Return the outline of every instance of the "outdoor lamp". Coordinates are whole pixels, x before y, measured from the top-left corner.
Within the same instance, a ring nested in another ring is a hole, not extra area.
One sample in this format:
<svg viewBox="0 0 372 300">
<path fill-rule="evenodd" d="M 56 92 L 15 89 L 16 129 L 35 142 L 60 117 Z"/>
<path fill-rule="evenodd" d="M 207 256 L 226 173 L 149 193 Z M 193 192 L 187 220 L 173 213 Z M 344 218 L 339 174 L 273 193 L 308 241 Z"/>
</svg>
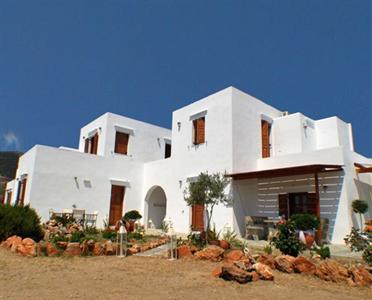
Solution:
<svg viewBox="0 0 372 300">
<path fill-rule="evenodd" d="M 120 221 L 120 227 L 117 236 L 117 248 L 116 253 L 118 257 L 125 257 L 127 254 L 127 231 L 122 221 Z"/>
</svg>

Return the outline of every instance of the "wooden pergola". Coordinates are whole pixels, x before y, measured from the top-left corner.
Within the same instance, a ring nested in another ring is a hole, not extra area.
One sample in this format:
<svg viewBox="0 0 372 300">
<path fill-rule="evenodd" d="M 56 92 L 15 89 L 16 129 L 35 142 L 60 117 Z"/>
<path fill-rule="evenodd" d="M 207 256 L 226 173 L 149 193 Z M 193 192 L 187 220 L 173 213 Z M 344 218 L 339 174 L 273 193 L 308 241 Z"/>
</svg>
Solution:
<svg viewBox="0 0 372 300">
<path fill-rule="evenodd" d="M 362 164 L 358 163 L 354 163 L 354 165 L 356 168 L 356 172 L 359 173 L 372 173 L 372 166 L 369 166 L 367 167 Z"/>
<path fill-rule="evenodd" d="M 234 180 L 259 179 L 264 178 L 273 178 L 290 176 L 303 175 L 313 174 L 315 183 L 316 209 L 316 214 L 320 219 L 320 204 L 319 185 L 319 181 L 318 174 L 321 173 L 341 171 L 343 170 L 342 165 L 316 164 L 309 165 L 305 165 L 297 166 L 282 168 L 271 169 L 256 171 L 238 173 L 226 175 L 230 177 Z M 322 234 L 321 230 L 318 230 L 317 235 L 317 241 L 320 241 Z"/>
</svg>

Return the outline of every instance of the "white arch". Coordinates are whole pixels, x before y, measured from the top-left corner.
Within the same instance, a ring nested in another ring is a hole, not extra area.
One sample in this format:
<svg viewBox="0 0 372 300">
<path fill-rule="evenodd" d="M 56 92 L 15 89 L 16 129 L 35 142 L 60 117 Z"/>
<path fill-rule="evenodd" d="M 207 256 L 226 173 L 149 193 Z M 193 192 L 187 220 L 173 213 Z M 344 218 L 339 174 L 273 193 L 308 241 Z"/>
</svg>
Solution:
<svg viewBox="0 0 372 300">
<path fill-rule="evenodd" d="M 149 220 L 151 220 L 154 225 L 156 229 L 161 229 L 162 223 L 166 215 L 166 211 L 167 199 L 165 192 L 163 188 L 157 185 L 151 187 L 147 193 L 145 199 L 145 223 L 146 229 L 149 225 Z"/>
</svg>

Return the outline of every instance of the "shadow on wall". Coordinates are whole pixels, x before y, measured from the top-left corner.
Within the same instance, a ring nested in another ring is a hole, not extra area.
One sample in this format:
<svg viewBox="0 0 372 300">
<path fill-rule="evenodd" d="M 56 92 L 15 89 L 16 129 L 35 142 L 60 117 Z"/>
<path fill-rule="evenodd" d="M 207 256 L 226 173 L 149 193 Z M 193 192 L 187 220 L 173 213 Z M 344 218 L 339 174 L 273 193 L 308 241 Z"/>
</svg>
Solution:
<svg viewBox="0 0 372 300">
<path fill-rule="evenodd" d="M 284 193 L 292 193 L 315 192 L 315 185 L 314 176 L 310 175 L 302 175 L 300 176 L 293 176 L 264 179 L 253 179 L 237 181 L 233 182 L 234 208 L 235 228 L 237 228 L 241 236 L 245 236 L 245 216 L 258 216 L 279 217 L 278 206 L 278 195 Z M 329 222 L 329 238 L 331 241 L 334 228 L 335 220 L 337 215 L 344 175 L 343 171 L 324 173 L 319 174 L 319 186 L 320 200 L 321 218 L 326 218 Z"/>
</svg>

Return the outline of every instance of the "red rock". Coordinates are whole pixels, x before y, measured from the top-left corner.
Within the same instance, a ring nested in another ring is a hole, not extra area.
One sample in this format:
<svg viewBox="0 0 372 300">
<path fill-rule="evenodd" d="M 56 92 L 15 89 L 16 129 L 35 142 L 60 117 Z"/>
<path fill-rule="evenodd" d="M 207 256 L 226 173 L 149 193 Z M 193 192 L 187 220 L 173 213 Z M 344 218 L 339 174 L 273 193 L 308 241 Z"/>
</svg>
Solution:
<svg viewBox="0 0 372 300">
<path fill-rule="evenodd" d="M 95 243 L 92 251 L 93 255 L 98 256 L 104 255 L 104 248 L 101 243 L 97 243 L 99 242 Z"/>
<path fill-rule="evenodd" d="M 252 280 L 251 281 L 255 282 L 259 280 L 260 280 L 260 276 L 257 272 L 253 271 L 251 272 L 249 272 L 252 277 Z"/>
<path fill-rule="evenodd" d="M 46 247 L 46 252 L 47 256 L 55 256 L 59 254 L 59 253 L 58 249 L 52 244 L 53 243 L 47 242 Z"/>
<path fill-rule="evenodd" d="M 339 282 L 346 281 L 348 277 L 348 272 L 347 268 L 335 260 L 327 259 L 319 264 L 316 269 L 315 275 L 324 280 L 329 281 Z"/>
<path fill-rule="evenodd" d="M 137 248 L 133 247 L 132 247 L 128 249 L 127 252 L 129 255 L 135 254 L 139 252 L 138 251 Z"/>
<path fill-rule="evenodd" d="M 104 245 L 105 253 L 104 251 L 105 255 L 113 255 L 115 254 L 114 249 L 113 243 L 110 241 L 106 241 Z"/>
<path fill-rule="evenodd" d="M 219 261 L 222 259 L 222 255 L 224 251 L 223 249 L 218 246 L 211 245 L 195 253 L 195 258 L 205 260 L 215 261 Z"/>
<path fill-rule="evenodd" d="M 64 255 L 71 256 L 77 256 L 81 255 L 81 252 L 80 243 L 76 242 L 72 243 L 68 243 L 66 249 L 63 253 Z"/>
<path fill-rule="evenodd" d="M 16 253 L 14 252 L 18 252 L 17 251 L 18 246 L 22 244 L 22 238 L 20 237 L 15 237 L 11 242 L 11 244 L 10 251 Z"/>
<path fill-rule="evenodd" d="M 57 241 L 59 242 L 56 242 L 56 245 L 60 248 L 64 250 L 67 248 L 68 242 L 61 241 Z"/>
<path fill-rule="evenodd" d="M 18 245 L 17 248 L 17 252 L 22 255 L 24 256 L 28 256 L 35 257 L 37 254 L 37 249 L 35 241 L 29 238 L 26 238 L 22 240 L 22 244 Z"/>
<path fill-rule="evenodd" d="M 261 254 L 257 259 L 257 262 L 264 264 L 268 266 L 272 269 L 275 269 L 276 267 L 275 261 L 273 257 L 270 255 Z"/>
<path fill-rule="evenodd" d="M 372 284 L 372 274 L 370 274 L 363 266 L 360 266 L 356 267 L 351 267 L 353 268 L 349 269 L 349 273 L 351 276 L 352 281 L 354 282 L 356 286 L 368 286 Z"/>
<path fill-rule="evenodd" d="M 365 225 L 364 231 L 367 232 L 372 232 L 372 225 L 367 225 L 366 227 Z"/>
<path fill-rule="evenodd" d="M 261 279 L 266 280 L 273 280 L 274 278 L 273 272 L 271 268 L 268 266 L 262 263 L 259 262 L 255 264 L 254 263 L 253 267 L 256 271 Z"/>
<path fill-rule="evenodd" d="M 230 243 L 224 240 L 222 240 L 221 239 L 220 244 L 219 246 L 225 250 L 229 249 L 230 247 Z"/>
<path fill-rule="evenodd" d="M 231 262 L 238 261 L 244 258 L 244 254 L 243 251 L 239 250 L 231 250 L 229 251 L 225 251 L 223 255 L 225 263 L 226 262 Z"/>
<path fill-rule="evenodd" d="M 185 245 L 182 245 L 177 248 L 178 256 L 178 258 L 188 257 L 192 256 L 192 254 L 189 246 Z"/>
<path fill-rule="evenodd" d="M 5 241 L 1 244 L 2 246 L 3 247 L 7 249 L 11 249 L 11 248 L 14 242 L 15 243 L 18 245 L 21 244 L 22 240 L 22 238 L 18 236 L 14 235 L 6 239 L 6 241 Z"/>
<path fill-rule="evenodd" d="M 216 268 L 212 271 L 212 276 L 215 277 L 220 277 L 222 273 L 222 267 L 220 266 Z"/>
<path fill-rule="evenodd" d="M 295 261 L 295 257 L 294 257 L 287 255 L 279 255 L 281 256 L 277 256 L 275 259 L 276 268 L 282 272 L 291 273 L 293 272 L 293 262 Z"/>
<path fill-rule="evenodd" d="M 252 272 L 248 272 L 239 268 L 232 264 L 227 264 L 223 266 L 222 267 L 222 271 L 220 277 L 226 280 L 232 280 L 236 281 L 240 283 L 246 283 L 252 281 L 254 274 L 253 276 Z"/>
<path fill-rule="evenodd" d="M 307 274 L 308 275 L 312 275 L 315 273 L 316 269 L 316 265 L 306 258 L 302 256 L 299 256 L 294 260 L 293 265 L 294 272 L 299 273 Z"/>
</svg>

